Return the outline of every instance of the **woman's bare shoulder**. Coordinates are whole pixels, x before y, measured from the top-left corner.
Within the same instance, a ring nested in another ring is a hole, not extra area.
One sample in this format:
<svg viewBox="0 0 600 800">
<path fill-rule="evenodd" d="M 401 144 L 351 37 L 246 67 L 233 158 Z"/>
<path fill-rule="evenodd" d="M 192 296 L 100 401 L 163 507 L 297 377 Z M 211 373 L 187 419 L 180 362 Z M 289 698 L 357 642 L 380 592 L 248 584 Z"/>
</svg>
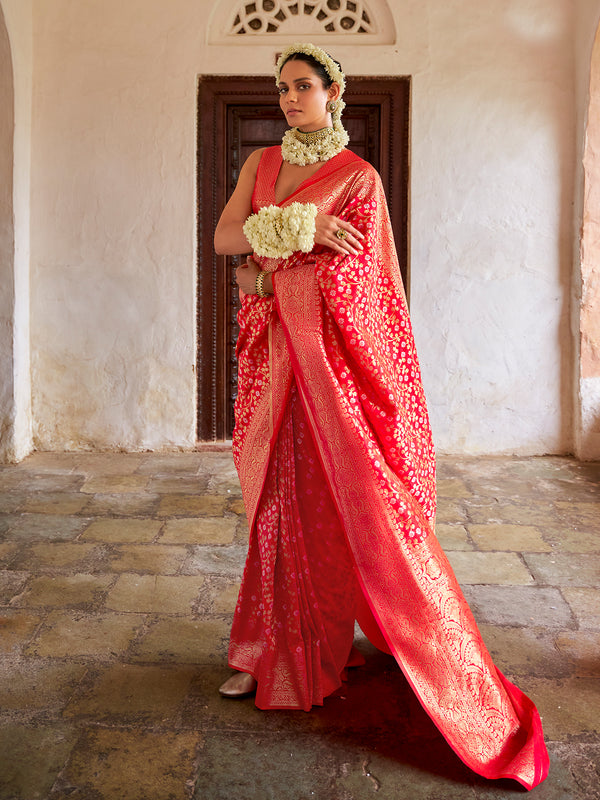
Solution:
<svg viewBox="0 0 600 800">
<path fill-rule="evenodd" d="M 255 150 L 250 153 L 246 159 L 242 167 L 243 170 L 251 170 L 255 172 L 257 168 L 263 153 L 264 153 L 267 148 L 263 147 Z"/>
</svg>

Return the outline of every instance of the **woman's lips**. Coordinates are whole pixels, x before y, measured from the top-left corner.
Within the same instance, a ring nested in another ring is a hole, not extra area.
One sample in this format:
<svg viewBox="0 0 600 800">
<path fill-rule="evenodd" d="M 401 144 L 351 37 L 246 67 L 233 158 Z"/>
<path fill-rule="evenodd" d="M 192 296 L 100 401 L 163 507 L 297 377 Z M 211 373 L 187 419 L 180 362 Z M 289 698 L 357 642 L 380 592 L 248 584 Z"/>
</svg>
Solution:
<svg viewBox="0 0 600 800">
<path fill-rule="evenodd" d="M 291 115 L 299 113 L 301 113 L 299 109 L 291 109 L 286 112 L 287 115 Z"/>
</svg>

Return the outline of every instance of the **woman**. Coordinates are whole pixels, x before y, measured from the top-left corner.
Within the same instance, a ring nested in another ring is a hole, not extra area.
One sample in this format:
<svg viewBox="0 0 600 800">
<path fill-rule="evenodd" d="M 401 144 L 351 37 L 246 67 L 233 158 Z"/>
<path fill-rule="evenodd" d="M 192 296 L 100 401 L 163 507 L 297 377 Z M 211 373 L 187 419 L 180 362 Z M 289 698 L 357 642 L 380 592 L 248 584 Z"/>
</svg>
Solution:
<svg viewBox="0 0 600 800">
<path fill-rule="evenodd" d="M 513 777 L 529 789 L 544 779 L 549 765 L 536 706 L 495 669 L 447 560 L 434 535 L 435 501 L 434 453 L 420 374 L 382 184 L 374 169 L 345 148 L 348 138 L 340 121 L 345 83 L 341 68 L 321 49 L 309 44 L 295 44 L 283 51 L 276 70 L 281 107 L 290 126 L 280 146 L 255 151 L 244 164 L 235 190 L 214 233 L 217 253 L 254 253 L 236 273 L 242 296 L 238 350 L 239 374 L 234 451 L 250 527 L 250 546 L 231 633 L 229 664 L 238 671 L 219 689 L 226 698 L 255 694 L 258 708 L 312 708 L 339 687 L 346 667 L 360 662 L 352 646 L 355 619 L 373 644 L 393 654 L 427 712 L 459 756 L 475 771 L 489 778 Z"/>
</svg>

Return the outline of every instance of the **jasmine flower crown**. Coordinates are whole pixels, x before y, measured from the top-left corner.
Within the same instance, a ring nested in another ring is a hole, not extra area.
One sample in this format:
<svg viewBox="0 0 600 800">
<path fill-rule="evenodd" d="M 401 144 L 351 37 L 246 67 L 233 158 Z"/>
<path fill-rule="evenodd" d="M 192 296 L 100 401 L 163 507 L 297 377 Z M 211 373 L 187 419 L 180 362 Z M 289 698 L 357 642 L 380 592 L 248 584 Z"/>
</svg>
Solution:
<svg viewBox="0 0 600 800">
<path fill-rule="evenodd" d="M 339 119 L 344 108 L 345 104 L 341 98 L 346 87 L 345 79 L 345 75 L 333 59 L 321 48 L 311 43 L 294 43 L 285 48 L 278 59 L 275 70 L 276 83 L 279 83 L 280 79 L 281 70 L 287 58 L 295 53 L 303 53 L 312 57 L 323 65 L 332 81 L 340 86 L 340 95 L 337 102 L 337 107 L 331 117 Z"/>
</svg>

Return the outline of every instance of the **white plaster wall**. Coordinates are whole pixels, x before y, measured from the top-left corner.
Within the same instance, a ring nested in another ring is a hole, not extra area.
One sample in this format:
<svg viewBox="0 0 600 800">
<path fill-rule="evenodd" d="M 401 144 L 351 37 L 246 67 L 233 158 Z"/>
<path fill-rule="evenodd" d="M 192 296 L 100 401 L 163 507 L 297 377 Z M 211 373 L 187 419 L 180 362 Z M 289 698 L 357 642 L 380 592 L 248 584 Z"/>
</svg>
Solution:
<svg viewBox="0 0 600 800">
<path fill-rule="evenodd" d="M 208 0 L 86 0 L 34 0 L 34 114 L 32 176 L 32 335 L 35 442 L 39 448 L 151 448 L 194 445 L 195 99 L 197 73 L 269 74 L 279 45 L 207 46 L 207 20 L 214 4 Z M 564 452 L 571 447 L 572 384 L 570 366 L 569 296 L 573 231 L 574 37 L 572 0 L 454 0 L 405 0 L 392 4 L 399 38 L 397 45 L 359 48 L 348 38 L 330 43 L 349 74 L 413 74 L 412 161 L 412 312 L 438 452 Z"/>
<path fill-rule="evenodd" d="M 14 250 L 13 185 L 13 139 L 14 117 L 12 64 L 9 40 L 1 7 L 0 9 L 0 108 L 2 112 L 0 116 L 0 453 L 5 461 L 13 439 L 14 404 L 13 363 L 14 279 L 13 272 Z"/>
<path fill-rule="evenodd" d="M 9 337 L 12 374 L 2 374 L 1 380 L 11 387 L 10 409 L 5 406 L 10 422 L 0 445 L 0 460 L 19 461 L 32 450 L 32 417 L 30 372 L 29 281 L 30 259 L 30 190 L 32 87 L 32 0 L 0 0 L 10 43 L 14 89 L 14 132 L 12 148 L 13 165 L 12 174 L 13 255 L 9 263 L 3 265 L 2 272 L 10 276 L 6 283 L 10 284 L 12 316 L 3 327 L 3 334 Z"/>
<path fill-rule="evenodd" d="M 576 73 L 577 123 L 575 146 L 576 182 L 574 209 L 576 235 L 573 242 L 574 260 L 572 291 L 572 323 L 573 337 L 578 356 L 574 364 L 573 389 L 575 408 L 574 418 L 575 432 L 575 453 L 578 458 L 590 460 L 600 459 L 600 378 L 583 374 L 580 363 L 580 338 L 582 334 L 582 262 L 585 249 L 581 237 L 584 221 L 584 156 L 587 137 L 586 132 L 590 99 L 590 62 L 600 15 L 600 0 L 579 0 L 576 48 Z M 586 243 L 591 251 L 587 258 L 594 258 L 596 246 L 593 233 Z M 595 279 L 592 264 L 587 264 L 588 281 Z"/>
<path fill-rule="evenodd" d="M 536 0 L 514 2 L 466 3 L 437 4 L 431 15 L 431 68 L 415 77 L 413 107 L 413 314 L 438 449 L 443 451 L 540 453 L 566 451 L 570 446 L 571 383 L 568 291 L 570 278 L 572 226 L 573 61 L 571 3 Z"/>
</svg>

